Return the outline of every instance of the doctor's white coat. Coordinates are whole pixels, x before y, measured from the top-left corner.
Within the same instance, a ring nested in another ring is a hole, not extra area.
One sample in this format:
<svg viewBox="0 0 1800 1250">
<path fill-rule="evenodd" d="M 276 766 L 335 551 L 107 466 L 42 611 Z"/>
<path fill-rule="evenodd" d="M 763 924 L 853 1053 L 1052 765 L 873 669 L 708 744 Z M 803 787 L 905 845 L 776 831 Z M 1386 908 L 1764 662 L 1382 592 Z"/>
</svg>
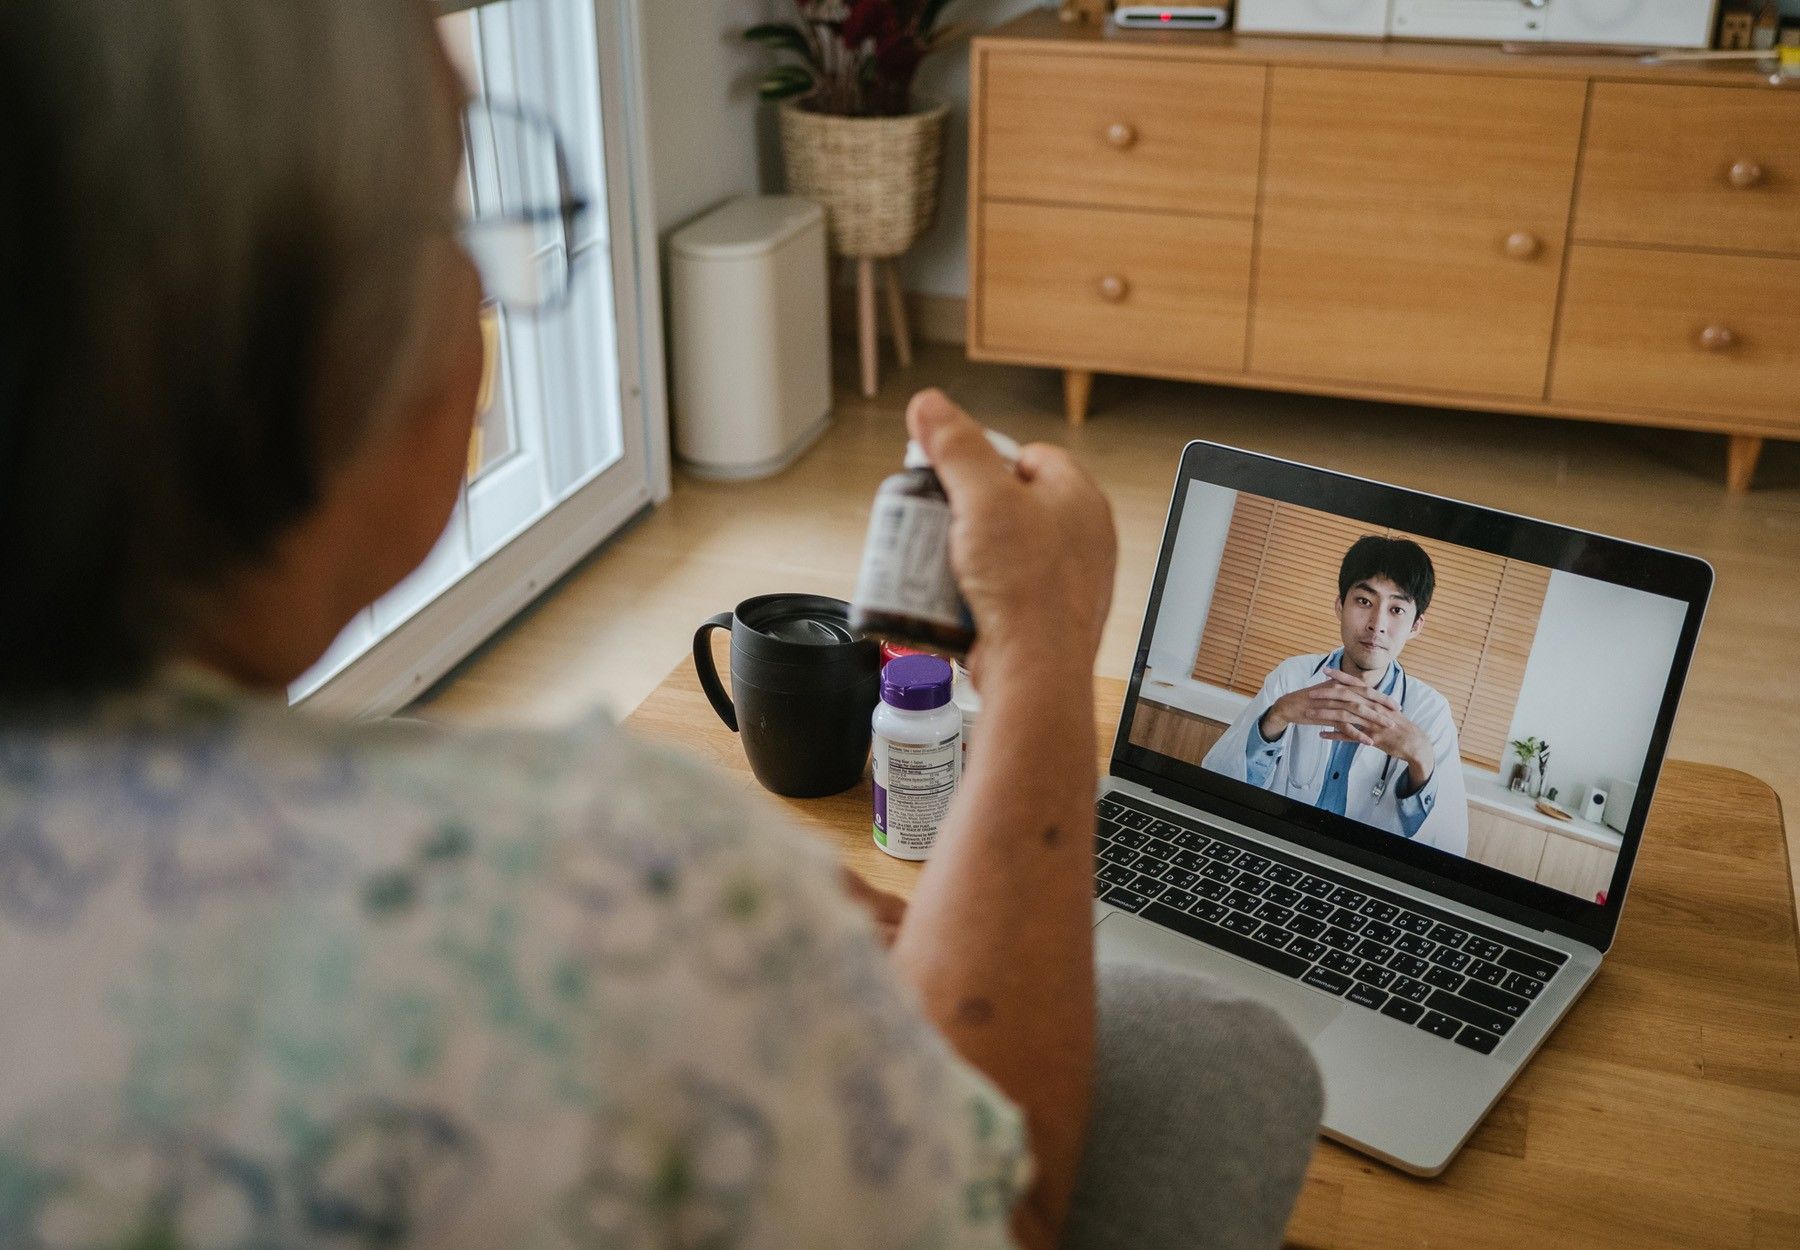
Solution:
<svg viewBox="0 0 1800 1250">
<path fill-rule="evenodd" d="M 1410 800 L 1425 807 L 1425 817 L 1412 841 L 1462 856 L 1468 853 L 1468 808 L 1455 723 L 1447 701 L 1434 689 L 1409 673 L 1393 693 L 1403 695 L 1402 712 L 1428 735 L 1436 752 L 1437 766 L 1424 792 Z M 1205 756 L 1201 766 L 1239 781 L 1248 781 L 1247 753 L 1250 737 L 1266 710 L 1285 694 L 1327 681 L 1322 664 L 1325 654 L 1295 656 L 1274 668 L 1259 691 Z M 1397 762 L 1379 799 L 1373 793 L 1389 756 L 1364 745 L 1354 753 L 1347 784 L 1346 817 L 1404 837 L 1401 809 L 1405 765 Z M 1334 743 L 1323 739 L 1323 727 L 1295 724 L 1284 732 L 1280 757 L 1266 788 L 1301 803 L 1316 805 L 1324 784 L 1327 764 Z"/>
</svg>

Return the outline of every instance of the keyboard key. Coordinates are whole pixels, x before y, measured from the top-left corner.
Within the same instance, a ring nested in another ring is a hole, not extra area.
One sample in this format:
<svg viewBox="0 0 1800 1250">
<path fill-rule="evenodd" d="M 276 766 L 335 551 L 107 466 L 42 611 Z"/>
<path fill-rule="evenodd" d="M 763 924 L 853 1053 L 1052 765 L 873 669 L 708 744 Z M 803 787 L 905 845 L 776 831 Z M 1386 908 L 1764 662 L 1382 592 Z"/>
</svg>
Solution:
<svg viewBox="0 0 1800 1250">
<path fill-rule="evenodd" d="M 1286 926 L 1292 917 L 1293 913 L 1287 909 L 1265 901 L 1256 908 L 1252 913 L 1258 919 L 1280 926 Z"/>
<path fill-rule="evenodd" d="M 1390 996 L 1380 1009 L 1382 1014 L 1392 1017 L 1406 1024 L 1413 1024 L 1423 1012 L 1423 1008 L 1403 998 Z"/>
<path fill-rule="evenodd" d="M 1200 852 L 1211 840 L 1196 832 L 1183 829 L 1175 833 L 1170 839 L 1177 847 L 1190 852 Z"/>
<path fill-rule="evenodd" d="M 1233 911 L 1220 922 L 1222 926 L 1234 932 L 1248 936 L 1253 935 L 1260 926 L 1259 922 L 1241 912 Z"/>
<path fill-rule="evenodd" d="M 1332 948 L 1342 951 L 1352 951 L 1357 944 L 1359 940 L 1356 936 L 1339 929 L 1329 927 L 1317 936 L 1319 940 Z"/>
<path fill-rule="evenodd" d="M 1396 953 L 1387 962 L 1387 966 L 1394 969 L 1402 975 L 1415 978 L 1423 975 L 1430 968 L 1427 962 L 1414 956 L 1402 953 Z"/>
<path fill-rule="evenodd" d="M 1158 899 L 1162 904 L 1184 911 L 1189 910 L 1195 902 L 1199 901 L 1195 895 L 1179 888 L 1170 888 L 1164 890 Z"/>
<path fill-rule="evenodd" d="M 1222 904 L 1208 900 L 1202 899 L 1191 905 L 1187 910 L 1192 914 L 1210 922 L 1216 923 L 1231 913 Z"/>
<path fill-rule="evenodd" d="M 1241 872 L 1235 883 L 1237 888 L 1251 894 L 1261 896 L 1273 887 L 1273 883 L 1264 878 L 1252 875 L 1246 870 Z"/>
<path fill-rule="evenodd" d="M 1512 1027 L 1513 1019 L 1505 1014 L 1456 994 L 1436 990 L 1426 1001 L 1426 1006 L 1498 1035 L 1503 1035 Z"/>
<path fill-rule="evenodd" d="M 1140 873 L 1135 878 L 1128 888 L 1149 898 L 1153 898 L 1160 894 L 1164 888 L 1163 883 L 1153 877 Z"/>
<path fill-rule="evenodd" d="M 1367 900 L 1367 896 L 1359 892 L 1341 886 L 1334 889 L 1327 900 L 1340 907 L 1352 909 L 1358 908 Z"/>
<path fill-rule="evenodd" d="M 1131 869 L 1115 864 L 1107 864 L 1102 867 L 1096 875 L 1098 879 L 1110 885 L 1128 886 L 1137 874 Z"/>
<path fill-rule="evenodd" d="M 1168 867 L 1159 877 L 1166 883 L 1178 889 L 1191 889 L 1199 879 L 1197 874 L 1179 867 Z"/>
<path fill-rule="evenodd" d="M 1125 809 L 1118 801 L 1108 798 L 1103 798 L 1097 802 L 1096 809 L 1099 816 L 1110 819 L 1115 817 Z"/>
<path fill-rule="evenodd" d="M 1135 861 L 1138 856 L 1138 852 L 1130 847 L 1115 843 L 1100 853 L 1100 857 L 1110 863 L 1125 864 Z"/>
<path fill-rule="evenodd" d="M 1503 949 L 1502 945 L 1479 937 L 1471 936 L 1465 944 L 1463 948 L 1475 958 L 1486 961 L 1492 961 L 1498 958 Z"/>
<path fill-rule="evenodd" d="M 1236 869 L 1224 863 L 1212 860 L 1200 869 L 1200 875 L 1212 880 L 1227 883 L 1235 881 L 1239 874 Z"/>
<path fill-rule="evenodd" d="M 1497 962 L 1513 971 L 1541 982 L 1548 981 L 1555 973 L 1561 961 L 1554 963 L 1516 949 L 1508 948 L 1502 952 Z"/>
<path fill-rule="evenodd" d="M 1250 912 L 1260 905 L 1260 901 L 1256 896 L 1234 888 L 1223 900 L 1229 906 L 1240 911 Z"/>
<path fill-rule="evenodd" d="M 1180 832 L 1180 828 L 1167 820 L 1154 820 L 1150 825 L 1146 827 L 1146 831 L 1154 837 L 1170 841 L 1176 834 Z"/>
<path fill-rule="evenodd" d="M 1442 923 L 1434 925 L 1428 936 L 1431 940 L 1438 943 L 1454 947 L 1459 946 L 1468 936 L 1467 932 Z"/>
<path fill-rule="evenodd" d="M 1501 1039 L 1497 1035 L 1483 1031 L 1469 1024 L 1454 1038 L 1458 1043 L 1482 1054 L 1491 1054 Z"/>
<path fill-rule="evenodd" d="M 1294 885 L 1304 893 L 1322 899 L 1326 898 L 1332 891 L 1334 887 L 1331 882 L 1312 875 L 1303 875 Z"/>
<path fill-rule="evenodd" d="M 1141 830 L 1147 827 L 1152 821 L 1152 817 L 1144 812 L 1129 808 L 1124 808 L 1112 817 L 1120 824 L 1130 829 Z"/>
<path fill-rule="evenodd" d="M 1499 1011 L 1515 1019 L 1523 1015 L 1530 1004 L 1527 1000 L 1486 984 L 1471 980 L 1461 988 L 1460 992 L 1464 997 Z"/>
<path fill-rule="evenodd" d="M 1298 977 L 1309 968 L 1306 961 L 1185 913 L 1152 902 L 1144 913 L 1146 918 L 1171 929 L 1289 977 Z"/>
<path fill-rule="evenodd" d="M 1401 931 L 1386 923 L 1372 921 L 1362 931 L 1363 937 L 1382 943 L 1391 945 L 1402 935 Z"/>
<path fill-rule="evenodd" d="M 1359 932 L 1370 923 L 1368 918 L 1340 906 L 1329 918 L 1331 923 L 1352 932 Z"/>
<path fill-rule="evenodd" d="M 1206 899 L 1219 900 L 1229 893 L 1229 887 L 1219 882 L 1203 878 L 1196 882 L 1193 888 L 1194 892 Z"/>
<path fill-rule="evenodd" d="M 1327 928 L 1324 921 L 1308 916 L 1295 915 L 1287 923 L 1291 930 L 1308 938 L 1315 938 Z"/>
<path fill-rule="evenodd" d="M 1361 962 L 1357 958 L 1343 951 L 1330 951 L 1319 960 L 1321 966 L 1347 975 L 1354 972 Z"/>
<path fill-rule="evenodd" d="M 1454 971 L 1460 971 L 1471 963 L 1471 958 L 1467 953 L 1447 947 L 1440 946 L 1430 957 L 1431 962 Z"/>
<path fill-rule="evenodd" d="M 1176 848 L 1171 843 L 1152 836 L 1141 849 L 1146 853 L 1152 855 L 1166 862 L 1176 853 Z"/>
<path fill-rule="evenodd" d="M 1501 966 L 1478 959 L 1471 967 L 1465 970 L 1469 977 L 1490 986 L 1502 986 L 1510 974 Z"/>
<path fill-rule="evenodd" d="M 1322 944 L 1302 936 L 1297 936 L 1292 939 L 1287 948 L 1289 952 L 1310 962 L 1317 960 L 1329 950 Z"/>
<path fill-rule="evenodd" d="M 1214 842 L 1202 850 L 1205 856 L 1223 863 L 1232 863 L 1237 859 L 1240 853 L 1237 849 L 1221 842 Z"/>
<path fill-rule="evenodd" d="M 1141 848 L 1151 840 L 1148 834 L 1138 830 L 1123 828 L 1111 837 L 1115 843 L 1135 849 Z"/>
<path fill-rule="evenodd" d="M 1377 963 L 1385 963 L 1393 953 L 1393 949 L 1382 944 L 1365 938 L 1354 949 L 1354 953 L 1363 959 Z"/>
<path fill-rule="evenodd" d="M 1371 1009 L 1379 1009 L 1389 996 L 1386 992 L 1366 984 L 1359 983 L 1354 985 L 1345 997 L 1349 1001 Z"/>
<path fill-rule="evenodd" d="M 1102 901 L 1130 912 L 1140 912 L 1148 905 L 1150 900 L 1123 887 L 1114 887 L 1102 896 Z"/>
<path fill-rule="evenodd" d="M 1398 975 L 1391 970 L 1366 961 L 1354 974 L 1357 980 L 1384 990 L 1395 983 Z"/>
<path fill-rule="evenodd" d="M 1423 936 L 1429 933 L 1434 924 L 1430 919 L 1416 913 L 1408 912 L 1403 912 L 1392 921 L 1398 927 L 1409 933 Z"/>
<path fill-rule="evenodd" d="M 1299 870 L 1285 864 L 1274 864 L 1262 874 L 1284 887 L 1292 887 L 1299 881 L 1302 875 Z"/>
<path fill-rule="evenodd" d="M 1428 969 L 1422 979 L 1427 983 L 1440 989 L 1453 992 L 1460 988 L 1464 980 L 1461 975 L 1446 968 L 1434 966 Z"/>
<path fill-rule="evenodd" d="M 1393 904 L 1377 899 L 1372 898 L 1358 909 L 1361 913 L 1381 922 L 1390 922 L 1399 914 L 1400 908 Z"/>
<path fill-rule="evenodd" d="M 1316 897 L 1305 897 L 1295 905 L 1295 909 L 1304 914 L 1326 920 L 1336 909 L 1330 904 L 1324 900 Z"/>
<path fill-rule="evenodd" d="M 1283 907 L 1292 908 L 1305 897 L 1299 891 L 1284 885 L 1277 884 L 1271 886 L 1264 895 L 1266 899 Z M 1267 874 L 1272 880 L 1272 874 Z"/>
<path fill-rule="evenodd" d="M 1422 982 L 1410 978 L 1402 977 L 1391 989 L 1396 996 L 1415 1003 L 1422 1003 L 1428 998 L 1432 988 Z"/>
<path fill-rule="evenodd" d="M 1191 872 L 1198 872 L 1209 863 L 1195 851 L 1190 849 L 1180 849 L 1170 858 L 1170 862 L 1175 866 Z"/>
<path fill-rule="evenodd" d="M 1417 1027 L 1441 1038 L 1452 1038 L 1462 1029 L 1462 1023 L 1454 1018 L 1434 1011 L 1426 1011 L 1420 1020 Z"/>
<path fill-rule="evenodd" d="M 1255 939 L 1277 948 L 1285 948 L 1294 936 L 1276 924 L 1264 923 L 1254 934 Z"/>
<path fill-rule="evenodd" d="M 1521 974 L 1513 974 L 1503 983 L 1502 988 L 1527 999 L 1534 999 L 1543 990 L 1542 982 Z"/>
<path fill-rule="evenodd" d="M 1335 995 L 1340 995 L 1354 984 L 1349 977 L 1322 967 L 1314 966 L 1300 978 L 1303 983 L 1319 988 Z"/>
<path fill-rule="evenodd" d="M 1272 865 L 1268 858 L 1252 853 L 1246 852 L 1236 861 L 1238 866 L 1245 871 L 1261 874 Z"/>
<path fill-rule="evenodd" d="M 1423 958 L 1428 957 L 1436 948 L 1436 944 L 1424 938 L 1412 933 L 1407 933 L 1396 940 L 1393 944 L 1398 949 L 1406 953 Z"/>
</svg>

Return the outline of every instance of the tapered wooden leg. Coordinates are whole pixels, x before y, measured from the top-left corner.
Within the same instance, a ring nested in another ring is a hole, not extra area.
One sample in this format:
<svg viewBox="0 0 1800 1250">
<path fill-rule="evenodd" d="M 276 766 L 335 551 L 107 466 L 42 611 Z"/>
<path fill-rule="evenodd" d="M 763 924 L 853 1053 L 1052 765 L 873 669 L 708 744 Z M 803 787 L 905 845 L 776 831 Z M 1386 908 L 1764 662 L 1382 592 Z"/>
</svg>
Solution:
<svg viewBox="0 0 1800 1250">
<path fill-rule="evenodd" d="M 912 350 L 903 294 L 896 263 L 891 258 L 881 262 L 886 292 L 888 309 L 898 362 L 903 367 L 910 367 L 912 360 Z"/>
<path fill-rule="evenodd" d="M 1734 435 L 1729 437 L 1727 455 L 1727 489 L 1730 494 L 1743 494 L 1749 492 L 1764 440 L 1757 436 Z"/>
<path fill-rule="evenodd" d="M 859 257 L 856 261 L 856 281 L 858 320 L 858 331 L 862 392 L 865 397 L 874 397 L 878 391 L 877 325 L 874 259 Z"/>
<path fill-rule="evenodd" d="M 1065 412 L 1067 423 L 1071 426 L 1080 426 L 1086 418 L 1093 381 L 1093 372 L 1088 370 L 1065 369 L 1063 373 Z"/>
</svg>

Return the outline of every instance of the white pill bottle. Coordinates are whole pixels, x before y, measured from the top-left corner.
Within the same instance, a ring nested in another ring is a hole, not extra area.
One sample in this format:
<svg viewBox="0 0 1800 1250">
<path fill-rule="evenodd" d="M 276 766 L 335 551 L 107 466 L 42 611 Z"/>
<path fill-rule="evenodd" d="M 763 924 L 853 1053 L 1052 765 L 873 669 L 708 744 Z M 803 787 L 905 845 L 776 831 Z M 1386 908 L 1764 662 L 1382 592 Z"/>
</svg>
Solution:
<svg viewBox="0 0 1800 1250">
<path fill-rule="evenodd" d="M 933 655 L 904 655 L 889 662 L 882 671 L 881 700 L 872 718 L 873 746 L 874 842 L 895 858 L 917 861 L 927 859 L 960 778 L 962 712 L 952 700 L 953 678 L 951 663 Z"/>
</svg>

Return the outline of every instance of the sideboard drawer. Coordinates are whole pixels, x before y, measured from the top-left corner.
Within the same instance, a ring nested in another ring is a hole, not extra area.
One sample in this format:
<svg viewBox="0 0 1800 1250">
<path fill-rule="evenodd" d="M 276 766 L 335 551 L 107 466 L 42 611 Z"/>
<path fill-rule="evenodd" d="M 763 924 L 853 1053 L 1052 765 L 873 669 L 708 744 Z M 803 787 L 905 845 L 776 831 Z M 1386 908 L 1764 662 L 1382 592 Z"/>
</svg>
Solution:
<svg viewBox="0 0 1800 1250">
<path fill-rule="evenodd" d="M 990 202 L 982 206 L 976 347 L 1129 372 L 1241 371 L 1243 364 L 1253 226 L 1250 221 Z"/>
<path fill-rule="evenodd" d="M 1576 239 L 1800 254 L 1800 93 L 1750 88 L 1597 83 L 1593 90 L 1575 224 Z"/>
<path fill-rule="evenodd" d="M 1552 400 L 1747 418 L 1800 431 L 1800 299 L 1800 259 L 1668 252 L 1577 244 L 1571 248 L 1551 391 Z"/>
<path fill-rule="evenodd" d="M 1255 208 L 1265 75 L 1261 66 L 1223 66 L 1159 60 L 988 51 L 981 58 L 979 93 L 981 195 L 992 198 L 1213 214 L 1253 214 Z"/>
</svg>

